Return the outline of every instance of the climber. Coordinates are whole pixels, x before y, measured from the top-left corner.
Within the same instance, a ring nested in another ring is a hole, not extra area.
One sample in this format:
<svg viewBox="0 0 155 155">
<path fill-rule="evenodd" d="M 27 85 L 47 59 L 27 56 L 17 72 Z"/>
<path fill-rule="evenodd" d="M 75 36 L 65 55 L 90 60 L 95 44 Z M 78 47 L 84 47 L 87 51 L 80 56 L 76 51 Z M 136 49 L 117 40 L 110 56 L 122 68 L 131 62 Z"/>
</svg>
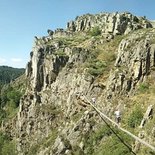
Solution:
<svg viewBox="0 0 155 155">
<path fill-rule="evenodd" d="M 120 124 L 121 119 L 121 115 L 120 110 L 117 109 L 114 113 L 115 115 L 115 119 L 117 124 Z"/>
<path fill-rule="evenodd" d="M 94 96 L 92 99 L 92 103 L 95 104 L 96 102 L 96 98 Z"/>
</svg>

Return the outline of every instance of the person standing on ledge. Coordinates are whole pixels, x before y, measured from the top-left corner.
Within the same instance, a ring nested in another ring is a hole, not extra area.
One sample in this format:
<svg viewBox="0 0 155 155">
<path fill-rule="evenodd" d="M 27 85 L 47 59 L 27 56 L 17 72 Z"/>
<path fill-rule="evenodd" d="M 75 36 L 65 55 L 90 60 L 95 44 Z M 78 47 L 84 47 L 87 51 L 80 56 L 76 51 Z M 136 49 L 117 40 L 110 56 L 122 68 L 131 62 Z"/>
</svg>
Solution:
<svg viewBox="0 0 155 155">
<path fill-rule="evenodd" d="M 92 102 L 95 106 L 96 100 L 96 98 L 94 96 L 92 99 Z"/>
<path fill-rule="evenodd" d="M 121 115 L 120 110 L 117 109 L 114 113 L 115 115 L 115 120 L 117 124 L 120 124 L 121 119 Z"/>
</svg>

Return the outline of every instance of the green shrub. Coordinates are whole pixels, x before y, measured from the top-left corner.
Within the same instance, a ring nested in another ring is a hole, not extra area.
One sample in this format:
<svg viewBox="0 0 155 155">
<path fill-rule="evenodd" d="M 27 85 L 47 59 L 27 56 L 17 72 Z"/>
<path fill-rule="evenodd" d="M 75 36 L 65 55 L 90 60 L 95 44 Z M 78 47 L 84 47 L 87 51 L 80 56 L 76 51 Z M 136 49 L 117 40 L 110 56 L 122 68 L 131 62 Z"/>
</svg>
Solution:
<svg viewBox="0 0 155 155">
<path fill-rule="evenodd" d="M 58 135 L 58 131 L 56 129 L 52 129 L 52 131 L 50 135 L 44 140 L 43 145 L 45 148 L 50 146 L 54 144 L 55 140 L 56 139 Z"/>
<path fill-rule="evenodd" d="M 147 83 L 141 83 L 139 86 L 138 90 L 140 91 L 138 92 L 145 93 L 148 89 L 149 91 L 149 84 Z"/>
<path fill-rule="evenodd" d="M 0 133 L 0 154 L 3 155 L 16 155 L 15 147 L 15 143 L 12 141 L 11 140 L 8 136 L 2 133 Z"/>
<path fill-rule="evenodd" d="M 4 144 L 2 149 L 2 153 L 0 154 L 5 155 L 17 155 L 17 154 L 15 150 L 15 143 L 13 142 L 8 142 Z"/>
<path fill-rule="evenodd" d="M 90 32 L 91 37 L 92 36 L 96 36 L 101 35 L 101 31 L 99 27 L 98 26 L 94 27 Z"/>
<path fill-rule="evenodd" d="M 79 146 L 72 146 L 73 155 L 86 155 L 84 153 Z"/>
<path fill-rule="evenodd" d="M 14 117 L 17 112 L 19 105 L 21 96 L 22 96 L 24 92 L 19 91 L 18 88 L 14 87 L 12 87 L 8 85 L 9 86 L 4 87 L 1 92 L 0 97 L 1 102 L 0 103 L 0 113 L 1 111 L 0 118 L 0 125 L 2 121 L 4 119 L 6 119 Z"/>
<path fill-rule="evenodd" d="M 139 106 L 137 106 L 132 112 L 129 117 L 128 120 L 128 126 L 132 128 L 134 128 L 140 125 L 140 123 L 143 117 L 143 113 L 141 107 Z"/>
<path fill-rule="evenodd" d="M 55 53 L 55 54 L 59 56 L 67 56 L 66 53 L 62 50 L 60 50 Z"/>
<path fill-rule="evenodd" d="M 103 125 L 104 126 L 101 126 L 98 130 L 94 132 L 90 132 L 83 136 L 86 138 L 84 138 L 85 150 L 87 153 L 87 154 L 91 154 L 90 155 L 94 153 L 95 149 L 94 151 L 94 147 L 98 145 L 102 139 L 103 138 L 111 135 L 112 134 L 111 131 L 107 126 Z"/>
<path fill-rule="evenodd" d="M 34 155 L 38 154 L 38 153 L 40 150 L 40 148 L 48 148 L 48 147 L 53 145 L 55 141 L 55 139 L 56 139 L 58 135 L 58 130 L 57 132 L 56 128 L 54 128 L 52 129 L 51 127 L 51 132 L 48 137 L 45 137 L 40 141 L 36 144 L 32 145 L 29 149 L 29 153 L 28 151 L 27 155 Z"/>
<path fill-rule="evenodd" d="M 86 152 L 86 154 L 93 155 L 130 155 L 131 153 L 131 147 L 132 139 L 131 137 L 116 129 L 112 128 L 114 132 L 112 132 L 112 131 L 108 126 L 104 125 L 97 128 L 99 129 L 94 132 L 90 132 L 85 135 L 84 136 L 84 152 Z"/>
<path fill-rule="evenodd" d="M 131 137 L 130 137 L 127 135 L 121 132 L 119 132 L 115 130 L 115 133 L 117 134 L 111 133 L 108 138 L 106 138 L 103 144 L 97 145 L 99 146 L 96 151 L 93 155 L 120 155 L 130 155 L 131 153 L 131 147 L 130 145 L 131 141 Z M 121 139 L 121 140 L 117 137 L 118 135 Z M 126 143 L 128 146 L 128 147 L 125 145 Z"/>
<path fill-rule="evenodd" d="M 22 93 L 18 90 L 16 89 L 18 88 L 14 88 L 10 86 L 8 86 L 2 90 L 1 93 L 0 97 L 1 99 L 1 107 L 7 106 L 6 105 L 11 103 L 11 106 L 15 107 L 16 109 L 19 105 L 19 103 L 21 96 L 24 94 Z"/>
<path fill-rule="evenodd" d="M 38 144 L 34 145 L 32 145 L 29 149 L 29 153 L 28 151 L 27 155 L 36 155 L 37 154 L 40 147 L 40 145 Z"/>
<path fill-rule="evenodd" d="M 88 71 L 91 75 L 96 76 L 101 75 L 106 67 L 107 67 L 104 61 L 99 60 L 95 59 L 95 60 L 90 61 L 88 65 L 88 69 L 89 67 Z"/>
<path fill-rule="evenodd" d="M 13 102 L 11 103 L 15 105 L 13 105 L 16 109 L 19 105 L 19 102 L 22 95 L 21 92 L 15 89 L 13 89 L 7 93 L 7 94 L 8 101 Z"/>
</svg>

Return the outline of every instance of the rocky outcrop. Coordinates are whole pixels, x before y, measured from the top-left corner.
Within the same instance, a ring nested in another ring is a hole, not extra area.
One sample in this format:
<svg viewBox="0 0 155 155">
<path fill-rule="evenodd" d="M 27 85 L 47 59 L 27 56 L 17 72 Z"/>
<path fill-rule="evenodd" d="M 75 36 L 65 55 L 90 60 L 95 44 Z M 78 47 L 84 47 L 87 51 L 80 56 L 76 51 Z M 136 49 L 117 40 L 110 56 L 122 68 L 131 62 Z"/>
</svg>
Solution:
<svg viewBox="0 0 155 155">
<path fill-rule="evenodd" d="M 152 105 L 148 106 L 148 107 L 144 115 L 140 125 L 140 128 L 143 128 L 146 123 L 148 119 L 152 119 L 150 118 L 154 116 L 152 116 L 153 114 L 153 106 Z"/>
<path fill-rule="evenodd" d="M 31 147 L 37 143 L 37 141 L 43 141 L 44 137 L 48 137 L 50 133 L 50 128 L 53 128 L 53 123 L 59 124 L 61 119 L 58 114 L 63 115 L 63 119 L 68 116 L 68 118 L 79 111 L 75 108 L 74 110 L 74 105 L 79 103 L 76 99 L 76 92 L 82 92 L 85 94 L 88 92 L 93 81 L 93 77 L 87 75 L 86 70 L 85 71 L 81 68 L 82 69 L 80 72 L 79 66 L 83 63 L 90 57 L 89 54 L 89 50 L 78 47 L 74 47 L 70 48 L 68 47 L 64 47 L 63 44 L 59 44 L 59 42 L 53 42 L 50 46 L 45 44 L 39 48 L 37 42 L 31 53 L 31 59 L 27 66 L 26 73 L 27 78 L 30 80 L 29 87 L 25 96 L 21 99 L 20 106 L 18 114 L 17 122 L 18 136 L 18 150 L 21 155 L 23 150 L 27 151 L 29 147 Z M 52 107 L 60 108 L 65 110 L 57 112 L 57 118 L 53 112 Z M 62 146 L 57 147 L 57 144 L 54 146 L 58 149 L 63 149 L 58 153 L 66 151 L 66 150 L 62 141 Z M 28 141 L 32 141 L 32 139 L 36 139 L 30 145 Z M 47 109 L 44 111 L 40 110 L 42 109 Z M 41 122 L 44 120 L 46 123 Z M 56 127 L 58 131 L 58 127 L 56 126 Z"/>
<path fill-rule="evenodd" d="M 152 20 L 150 21 L 153 28 L 155 28 L 155 20 Z"/>
<path fill-rule="evenodd" d="M 48 85 L 50 88 L 50 86 L 56 79 L 59 73 L 66 64 L 67 62 L 67 66 L 69 69 L 73 67 L 74 64 L 81 63 L 85 62 L 89 55 L 89 51 L 81 48 L 76 48 L 61 47 L 62 45 L 58 42 L 54 42 L 54 44 L 50 45 L 50 47 L 45 45 L 40 47 L 41 46 L 35 46 L 32 51 L 31 54 L 31 59 L 27 66 L 26 71 L 26 76 L 30 78 L 32 89 L 40 92 L 43 87 L 45 89 Z"/>
<path fill-rule="evenodd" d="M 95 59 L 101 61 L 96 61 L 96 63 L 100 68 L 103 64 L 103 70 L 109 62 L 105 63 L 101 63 L 103 58 L 97 55 L 99 50 L 105 47 L 99 45 L 109 42 L 113 39 L 118 39 L 113 36 L 119 34 L 127 34 L 134 30 L 151 27 L 151 24 L 144 18 L 140 18 L 128 13 L 103 13 L 96 15 L 92 15 L 88 14 L 80 17 L 77 17 L 75 21 L 68 23 L 67 30 L 59 29 L 54 31 L 48 30 L 49 36 L 41 37 L 42 38 L 35 37 L 34 46 L 30 55 L 30 61 L 28 62 L 25 74 L 29 80 L 25 94 L 21 99 L 18 114 L 11 125 L 14 129 L 10 136 L 16 136 L 18 154 L 21 155 L 28 154 L 37 147 L 35 154 L 41 155 L 44 154 L 56 155 L 67 154 L 73 154 L 75 150 L 82 151 L 78 154 L 89 154 L 89 150 L 86 149 L 87 142 L 84 138 L 89 139 L 88 135 L 96 131 L 98 126 L 97 123 L 101 121 L 95 112 L 86 101 L 85 96 L 90 100 L 95 97 L 96 99 L 96 106 L 99 106 L 104 113 L 111 117 L 114 110 L 114 106 L 111 101 L 120 95 L 124 97 L 129 96 L 140 82 L 144 81 L 146 77 L 150 74 L 151 69 L 155 66 L 155 46 L 152 42 L 153 34 L 155 33 L 153 29 L 148 32 L 146 31 L 139 31 L 123 37 L 125 38 L 120 43 L 117 51 L 111 51 L 116 53 L 117 57 L 115 63 L 115 67 L 105 76 L 93 76 L 88 72 L 88 68 Z M 80 46 L 83 44 L 69 44 L 66 40 L 73 36 L 72 40 L 76 38 L 74 32 L 86 31 L 91 29 L 97 25 L 102 30 L 102 34 L 106 34 L 101 40 L 107 39 L 105 42 L 95 38 L 86 38 L 91 46 Z M 100 56 L 105 55 L 102 52 Z M 91 65 L 96 69 L 94 65 Z M 7 131 L 11 128 L 10 126 Z"/>
<path fill-rule="evenodd" d="M 117 12 L 115 13 L 102 13 L 94 15 L 88 14 L 81 16 L 76 18 L 75 21 L 72 21 L 67 24 L 67 30 L 72 31 L 70 32 L 83 31 L 87 31 L 97 26 L 102 30 L 102 33 L 111 33 L 115 35 L 118 34 L 127 34 L 132 31 L 135 30 L 142 28 L 147 28 L 152 27 L 151 23 L 149 21 L 142 17 L 137 17 L 127 12 L 123 13 L 119 13 Z"/>
<path fill-rule="evenodd" d="M 141 82 L 146 79 L 144 78 L 149 75 L 151 70 L 155 65 L 155 45 L 151 43 L 152 34 L 150 33 L 146 34 L 143 32 L 141 33 L 137 32 L 139 33 L 134 33 L 128 37 L 122 40 L 119 46 L 118 51 L 117 60 L 116 58 L 115 64 L 116 70 L 111 72 L 110 76 L 107 83 L 107 90 L 106 90 L 108 93 L 107 98 L 111 98 L 113 94 L 117 95 L 118 94 L 122 94 L 127 93 L 134 89 L 137 83 Z M 152 33 L 154 33 L 154 30 L 152 30 Z"/>
<path fill-rule="evenodd" d="M 56 29 L 54 32 L 53 36 L 54 38 L 61 37 L 71 37 L 73 35 L 72 32 L 64 30 L 65 29 Z"/>
</svg>

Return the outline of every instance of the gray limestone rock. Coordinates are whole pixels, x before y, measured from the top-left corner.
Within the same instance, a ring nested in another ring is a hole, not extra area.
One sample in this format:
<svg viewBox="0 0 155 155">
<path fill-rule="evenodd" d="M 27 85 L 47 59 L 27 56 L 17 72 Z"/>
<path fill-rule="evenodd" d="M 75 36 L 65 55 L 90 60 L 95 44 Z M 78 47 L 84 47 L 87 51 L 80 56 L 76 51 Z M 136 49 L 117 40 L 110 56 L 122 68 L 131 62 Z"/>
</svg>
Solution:
<svg viewBox="0 0 155 155">
<path fill-rule="evenodd" d="M 153 105 L 152 105 L 148 106 L 148 107 L 141 122 L 140 127 L 140 128 L 144 127 L 145 124 L 148 119 L 152 117 L 153 111 Z"/>
<path fill-rule="evenodd" d="M 136 29 L 152 27 L 151 23 L 147 20 L 144 18 L 135 16 L 130 13 L 126 12 L 125 13 L 121 13 L 115 12 L 117 13 L 102 13 L 94 15 L 88 14 L 81 16 L 76 18 L 75 21 L 72 21 L 67 24 L 67 29 L 72 32 L 79 31 L 87 31 L 90 29 L 91 29 L 96 26 L 99 26 L 103 33 L 110 33 L 115 35 L 120 34 L 127 34 L 131 32 L 132 30 L 136 30 Z"/>
<path fill-rule="evenodd" d="M 154 66 L 155 58 L 154 56 L 155 48 L 154 44 L 150 44 L 150 34 L 141 33 L 133 33 L 128 37 L 122 40 L 119 45 L 118 50 L 117 59 L 116 57 L 115 65 L 116 69 L 113 71 L 111 71 L 111 73 L 107 81 L 106 92 L 109 99 L 115 94 L 124 94 L 128 95 L 130 91 L 134 90 L 136 85 L 140 82 L 142 82 L 145 78 L 145 77 L 149 75 L 151 70 Z M 147 39 L 142 39 L 140 38 L 144 37 Z"/>
</svg>

